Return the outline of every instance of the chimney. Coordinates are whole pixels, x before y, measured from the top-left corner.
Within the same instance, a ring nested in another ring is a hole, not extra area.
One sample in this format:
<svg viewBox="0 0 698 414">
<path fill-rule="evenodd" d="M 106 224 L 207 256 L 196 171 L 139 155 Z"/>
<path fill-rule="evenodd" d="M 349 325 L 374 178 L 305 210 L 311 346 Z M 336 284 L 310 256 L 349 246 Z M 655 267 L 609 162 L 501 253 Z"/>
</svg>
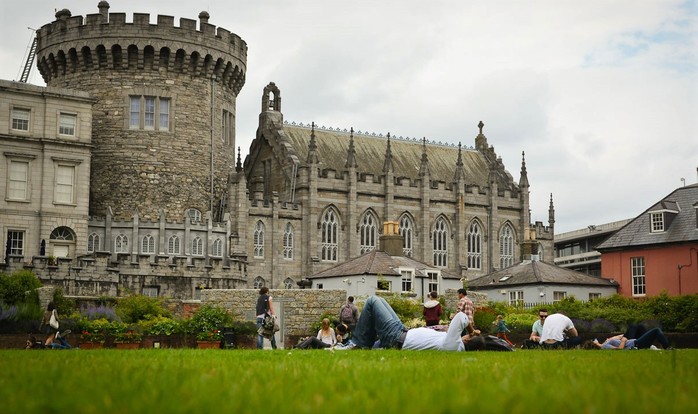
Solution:
<svg viewBox="0 0 698 414">
<path fill-rule="evenodd" d="M 522 261 L 539 261 L 538 248 L 538 243 L 536 239 L 536 234 L 535 229 L 531 229 L 527 228 L 524 233 L 525 239 L 522 243 L 521 249 L 522 253 Z"/>
<path fill-rule="evenodd" d="M 381 235 L 379 239 L 380 245 L 380 250 L 391 256 L 403 256 L 403 238 L 399 233 L 399 223 L 394 221 L 388 221 L 383 223 L 383 235 Z"/>
</svg>

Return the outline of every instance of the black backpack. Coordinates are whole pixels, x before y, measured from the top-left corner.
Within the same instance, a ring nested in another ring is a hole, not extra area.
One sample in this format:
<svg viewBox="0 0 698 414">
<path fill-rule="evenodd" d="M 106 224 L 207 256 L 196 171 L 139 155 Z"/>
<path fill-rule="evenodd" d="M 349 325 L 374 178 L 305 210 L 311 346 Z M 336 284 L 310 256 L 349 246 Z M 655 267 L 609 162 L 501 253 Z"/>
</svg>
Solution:
<svg viewBox="0 0 698 414">
<path fill-rule="evenodd" d="M 484 337 L 485 343 L 485 349 L 495 351 L 513 351 L 513 348 L 503 339 L 492 335 L 488 335 Z"/>
</svg>

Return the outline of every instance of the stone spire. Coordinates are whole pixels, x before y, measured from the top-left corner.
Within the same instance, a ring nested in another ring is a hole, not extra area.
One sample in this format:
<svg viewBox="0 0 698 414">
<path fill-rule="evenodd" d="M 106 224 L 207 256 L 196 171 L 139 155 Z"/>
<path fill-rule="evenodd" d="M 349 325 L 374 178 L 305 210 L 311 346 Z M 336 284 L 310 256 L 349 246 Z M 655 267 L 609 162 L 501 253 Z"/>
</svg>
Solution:
<svg viewBox="0 0 698 414">
<path fill-rule="evenodd" d="M 479 131 L 479 133 L 475 139 L 476 147 L 480 152 L 485 152 L 488 148 L 487 139 L 483 133 L 484 124 L 481 120 L 478 125 Z"/>
<path fill-rule="evenodd" d="M 236 172 L 238 172 L 238 173 L 242 171 L 241 151 L 240 147 L 239 146 L 238 149 L 237 159 L 236 166 Z"/>
<path fill-rule="evenodd" d="M 353 127 L 350 130 L 350 141 L 348 150 L 347 161 L 346 160 L 345 168 L 357 168 L 358 166 L 356 159 L 356 155 L 355 153 L 353 133 L 354 132 Z"/>
<path fill-rule="evenodd" d="M 309 164 L 318 164 L 317 148 L 314 129 L 315 125 L 312 121 L 311 128 L 311 134 L 310 141 L 308 145 L 308 153 L 306 161 Z"/>
<path fill-rule="evenodd" d="M 465 173 L 463 161 L 462 156 L 462 146 L 460 141 L 458 149 L 459 147 L 458 155 L 454 177 L 454 181 L 460 181 L 460 180 L 465 178 Z"/>
<path fill-rule="evenodd" d="M 387 143 L 385 159 L 383 170 L 384 173 L 393 172 L 394 172 L 390 142 L 390 133 L 388 133 L 387 136 Z"/>
<path fill-rule="evenodd" d="M 426 148 L 426 139 L 427 138 L 423 137 L 423 152 L 422 154 L 420 168 L 418 173 L 420 177 L 427 176 L 431 175 L 430 174 L 427 155 Z"/>
<path fill-rule="evenodd" d="M 551 192 L 550 196 L 549 211 L 549 226 L 553 228 L 555 221 L 555 212 L 553 202 L 553 196 Z"/>
<path fill-rule="evenodd" d="M 521 175 L 519 183 L 519 185 L 521 188 L 525 187 L 529 187 L 529 182 L 527 177 L 527 173 L 525 159 L 525 152 L 522 151 L 522 158 Z"/>
</svg>

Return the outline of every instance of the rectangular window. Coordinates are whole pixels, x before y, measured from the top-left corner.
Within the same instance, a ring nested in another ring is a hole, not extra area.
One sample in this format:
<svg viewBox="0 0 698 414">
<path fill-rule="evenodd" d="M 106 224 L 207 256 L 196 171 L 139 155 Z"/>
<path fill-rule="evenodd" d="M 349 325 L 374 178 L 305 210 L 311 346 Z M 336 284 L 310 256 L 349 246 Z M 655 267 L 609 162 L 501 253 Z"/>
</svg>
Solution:
<svg viewBox="0 0 698 414">
<path fill-rule="evenodd" d="M 632 291 L 633 296 L 644 296 L 646 293 L 645 266 L 645 262 L 644 257 L 632 257 L 631 260 Z"/>
<path fill-rule="evenodd" d="M 74 203 L 74 190 L 75 166 L 57 165 L 56 170 L 56 175 L 55 202 L 60 203 L 67 203 L 71 204 Z"/>
<path fill-rule="evenodd" d="M 29 131 L 30 110 L 27 109 L 13 108 L 12 113 L 12 129 L 14 130 L 25 131 Z"/>
<path fill-rule="evenodd" d="M 28 182 L 29 162 L 19 161 L 12 160 L 9 164 L 8 190 L 7 195 L 8 199 L 13 200 L 28 200 Z"/>
<path fill-rule="evenodd" d="M 401 271 L 402 278 L 401 279 L 401 291 L 403 292 L 407 292 L 412 291 L 412 272 L 410 271 Z"/>
<path fill-rule="evenodd" d="M 563 291 L 554 291 L 553 294 L 553 303 L 555 303 L 559 302 L 567 297 L 567 292 Z"/>
<path fill-rule="evenodd" d="M 439 291 L 438 286 L 438 273 L 436 272 L 427 272 L 428 282 L 428 291 L 430 292 L 434 291 L 438 292 Z"/>
<path fill-rule="evenodd" d="M 157 298 L 159 293 L 159 287 L 157 286 L 144 286 L 143 289 L 143 296 L 151 297 L 153 298 Z"/>
<path fill-rule="evenodd" d="M 664 230 L 664 214 L 660 212 L 658 213 L 652 213 L 650 214 L 651 222 L 651 232 L 663 232 Z"/>
<path fill-rule="evenodd" d="M 140 103 L 141 99 L 140 96 L 130 96 L 130 110 L 129 127 L 132 129 L 140 129 Z"/>
<path fill-rule="evenodd" d="M 391 291 L 391 282 L 386 280 L 382 280 L 380 278 L 377 282 L 376 289 L 379 290 L 387 291 Z"/>
<path fill-rule="evenodd" d="M 588 295 L 588 297 L 589 301 L 593 301 L 593 300 L 601 298 L 601 293 L 591 293 L 591 291 Z"/>
<path fill-rule="evenodd" d="M 517 291 L 510 291 L 509 294 L 509 304 L 513 306 L 516 306 L 520 304 L 523 304 L 524 296 L 524 292 L 521 290 Z"/>
<path fill-rule="evenodd" d="M 77 115 L 72 114 L 60 113 L 59 120 L 59 135 L 76 136 L 75 132 L 77 123 Z"/>
<path fill-rule="evenodd" d="M 11 230 L 8 231 L 7 240 L 10 255 L 16 255 L 23 256 L 24 232 L 20 231 Z"/>
<path fill-rule="evenodd" d="M 155 97 L 147 96 L 145 97 L 144 120 L 144 129 L 155 129 Z"/>
<path fill-rule="evenodd" d="M 170 125 L 169 121 L 170 117 L 170 99 L 164 98 L 159 98 L 159 130 L 169 130 Z"/>
</svg>

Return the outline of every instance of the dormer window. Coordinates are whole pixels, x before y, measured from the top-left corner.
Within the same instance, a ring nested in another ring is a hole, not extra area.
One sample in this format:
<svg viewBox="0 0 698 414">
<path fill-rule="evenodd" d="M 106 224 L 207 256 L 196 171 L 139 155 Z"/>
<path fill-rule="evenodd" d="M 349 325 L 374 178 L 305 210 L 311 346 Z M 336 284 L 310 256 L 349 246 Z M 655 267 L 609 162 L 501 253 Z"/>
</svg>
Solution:
<svg viewBox="0 0 698 414">
<path fill-rule="evenodd" d="M 661 212 L 654 212 L 650 214 L 651 232 L 664 232 L 665 230 L 664 214 Z"/>
</svg>

